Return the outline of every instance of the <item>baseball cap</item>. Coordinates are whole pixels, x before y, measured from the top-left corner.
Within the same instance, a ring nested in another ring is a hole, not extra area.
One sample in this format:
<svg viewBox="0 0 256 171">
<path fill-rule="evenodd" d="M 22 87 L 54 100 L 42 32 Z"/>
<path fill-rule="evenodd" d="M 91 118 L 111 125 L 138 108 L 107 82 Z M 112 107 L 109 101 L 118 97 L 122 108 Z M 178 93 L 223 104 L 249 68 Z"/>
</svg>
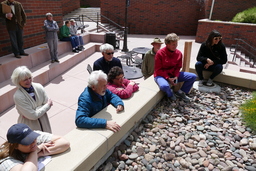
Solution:
<svg viewBox="0 0 256 171">
<path fill-rule="evenodd" d="M 153 42 L 151 44 L 155 43 L 162 44 L 164 43 L 162 42 L 161 41 L 159 38 L 154 38 Z"/>
<path fill-rule="evenodd" d="M 70 19 L 70 22 L 77 22 L 73 19 Z"/>
<path fill-rule="evenodd" d="M 7 133 L 7 139 L 9 143 L 16 143 L 24 145 L 30 145 L 40 134 L 37 133 L 32 130 L 31 129 L 30 127 L 24 124 L 20 123 L 19 124 L 15 124 L 10 127 Z"/>
</svg>

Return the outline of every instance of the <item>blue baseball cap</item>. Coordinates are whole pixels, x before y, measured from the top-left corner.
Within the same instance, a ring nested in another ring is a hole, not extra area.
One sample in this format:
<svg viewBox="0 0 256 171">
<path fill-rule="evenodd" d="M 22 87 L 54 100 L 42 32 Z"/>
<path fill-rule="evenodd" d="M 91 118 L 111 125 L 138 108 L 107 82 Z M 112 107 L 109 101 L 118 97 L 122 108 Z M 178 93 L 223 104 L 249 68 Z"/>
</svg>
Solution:
<svg viewBox="0 0 256 171">
<path fill-rule="evenodd" d="M 37 133 L 32 130 L 31 129 L 30 127 L 25 124 L 19 123 L 20 124 L 15 124 L 10 127 L 7 133 L 7 139 L 9 143 L 16 143 L 24 145 L 29 145 L 33 143 L 33 142 L 40 134 Z"/>
</svg>

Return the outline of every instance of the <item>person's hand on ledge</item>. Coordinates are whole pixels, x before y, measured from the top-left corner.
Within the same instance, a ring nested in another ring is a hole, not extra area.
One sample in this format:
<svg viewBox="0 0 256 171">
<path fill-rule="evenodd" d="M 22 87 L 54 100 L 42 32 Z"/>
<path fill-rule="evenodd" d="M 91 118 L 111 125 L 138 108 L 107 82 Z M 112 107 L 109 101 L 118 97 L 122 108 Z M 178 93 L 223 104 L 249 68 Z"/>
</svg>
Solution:
<svg viewBox="0 0 256 171">
<path fill-rule="evenodd" d="M 115 121 L 107 121 L 106 128 L 107 129 L 108 129 L 114 132 L 118 132 L 121 128 Z"/>
<path fill-rule="evenodd" d="M 116 109 L 117 113 L 123 111 L 124 109 L 125 108 L 121 105 L 118 105 Z"/>
</svg>

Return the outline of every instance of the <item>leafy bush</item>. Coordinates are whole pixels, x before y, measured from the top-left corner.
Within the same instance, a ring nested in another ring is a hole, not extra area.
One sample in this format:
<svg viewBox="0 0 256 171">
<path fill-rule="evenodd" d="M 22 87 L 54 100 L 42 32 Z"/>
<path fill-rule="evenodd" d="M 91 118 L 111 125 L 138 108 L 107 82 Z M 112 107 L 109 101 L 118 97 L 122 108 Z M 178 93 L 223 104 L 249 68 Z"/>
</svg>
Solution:
<svg viewBox="0 0 256 171">
<path fill-rule="evenodd" d="M 232 22 L 248 23 L 256 23 L 256 7 L 254 7 L 243 11 L 244 12 L 237 13 L 233 19 L 232 18 Z"/>
<path fill-rule="evenodd" d="M 253 98 L 248 100 L 240 106 L 240 109 L 242 113 L 242 118 L 245 123 L 245 125 L 249 127 L 249 128 L 253 130 L 252 131 L 256 133 L 256 92 L 253 92 L 252 97 Z"/>
</svg>

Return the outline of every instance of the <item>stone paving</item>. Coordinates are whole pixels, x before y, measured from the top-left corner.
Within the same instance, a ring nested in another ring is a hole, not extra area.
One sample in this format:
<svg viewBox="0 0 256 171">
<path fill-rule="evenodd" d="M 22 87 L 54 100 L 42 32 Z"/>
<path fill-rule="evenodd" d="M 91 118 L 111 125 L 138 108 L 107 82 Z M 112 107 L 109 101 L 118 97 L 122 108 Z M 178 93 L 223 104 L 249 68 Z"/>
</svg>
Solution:
<svg viewBox="0 0 256 171">
<path fill-rule="evenodd" d="M 172 102 L 165 98 L 161 101 L 121 145 L 117 147 L 114 152 L 98 170 L 99 171 L 107 170 L 112 171 L 116 170 L 143 171 L 149 170 L 156 171 L 176 171 L 180 170 L 207 171 L 256 171 L 256 135 L 252 133 L 250 129 L 245 127 L 241 120 L 239 107 L 243 102 L 251 97 L 251 91 L 226 85 L 220 85 L 221 89 L 220 94 L 210 93 L 202 93 L 195 89 L 190 94 L 191 102 L 187 104 L 181 101 Z"/>
</svg>

